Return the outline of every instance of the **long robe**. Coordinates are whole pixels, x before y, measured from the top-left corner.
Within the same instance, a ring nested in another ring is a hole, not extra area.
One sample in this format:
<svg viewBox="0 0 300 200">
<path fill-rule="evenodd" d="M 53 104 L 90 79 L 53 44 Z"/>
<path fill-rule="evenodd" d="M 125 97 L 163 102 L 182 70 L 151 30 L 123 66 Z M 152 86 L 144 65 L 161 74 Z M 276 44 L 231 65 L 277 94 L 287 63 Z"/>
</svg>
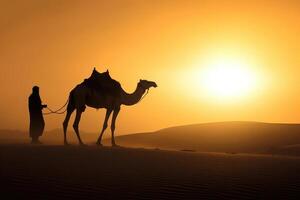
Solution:
<svg viewBox="0 0 300 200">
<path fill-rule="evenodd" d="M 28 104 L 29 108 L 30 118 L 30 126 L 29 130 L 30 134 L 30 137 L 35 138 L 36 138 L 42 135 L 43 133 L 45 124 L 42 112 L 43 107 L 39 94 L 32 93 L 29 98 Z"/>
</svg>

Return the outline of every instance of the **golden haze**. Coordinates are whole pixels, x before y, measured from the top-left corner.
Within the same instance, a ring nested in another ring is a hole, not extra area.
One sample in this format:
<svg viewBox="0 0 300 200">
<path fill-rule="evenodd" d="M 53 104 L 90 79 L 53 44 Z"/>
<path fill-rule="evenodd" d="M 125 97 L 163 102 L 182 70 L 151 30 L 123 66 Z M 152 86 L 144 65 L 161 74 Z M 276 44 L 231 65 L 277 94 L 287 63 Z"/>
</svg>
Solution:
<svg viewBox="0 0 300 200">
<path fill-rule="evenodd" d="M 300 82 L 299 76 L 300 50 L 300 2 L 296 0 L 252 1 L 227 0 L 193 1 L 179 0 L 151 1 L 128 0 L 112 1 L 69 1 L 9 0 L 0 2 L 0 47 L 1 81 L 0 91 L 2 95 L 0 110 L 0 128 L 27 129 L 28 123 L 27 98 L 31 91 L 31 87 L 36 84 L 40 86 L 42 100 L 54 109 L 64 104 L 71 89 L 89 75 L 95 65 L 99 71 L 109 69 L 112 77 L 120 81 L 126 92 L 132 92 L 140 78 L 156 81 L 159 87 L 150 91 L 149 95 L 139 104 L 131 107 L 123 106 L 118 120 L 117 130 L 118 134 L 131 132 L 150 131 L 169 126 L 212 121 L 245 120 L 276 122 L 299 122 Z M 196 79 L 201 76 L 201 70 L 205 68 L 205 63 L 218 59 L 223 56 L 243 61 L 259 80 L 252 92 L 237 99 L 233 98 L 226 101 L 217 101 L 208 95 Z M 89 131 L 99 131 L 104 117 L 104 110 L 87 109 L 82 118 L 81 129 Z M 60 127 L 64 117 L 55 115 L 45 117 L 47 130 Z"/>
</svg>

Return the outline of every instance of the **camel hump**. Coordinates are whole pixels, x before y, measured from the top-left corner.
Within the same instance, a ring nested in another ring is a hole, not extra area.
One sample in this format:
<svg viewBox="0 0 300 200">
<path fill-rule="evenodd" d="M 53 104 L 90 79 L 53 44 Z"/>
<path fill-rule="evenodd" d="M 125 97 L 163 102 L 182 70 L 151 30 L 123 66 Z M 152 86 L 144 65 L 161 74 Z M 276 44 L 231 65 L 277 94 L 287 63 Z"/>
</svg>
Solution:
<svg viewBox="0 0 300 200">
<path fill-rule="evenodd" d="M 98 72 L 94 67 L 94 69 L 90 77 L 84 80 L 83 84 L 84 84 L 90 88 L 91 88 L 97 91 L 99 94 L 104 95 L 108 95 L 117 96 L 119 95 L 121 90 L 121 86 L 119 82 L 111 78 L 111 77 L 108 70 L 105 72 L 102 73 Z"/>
</svg>

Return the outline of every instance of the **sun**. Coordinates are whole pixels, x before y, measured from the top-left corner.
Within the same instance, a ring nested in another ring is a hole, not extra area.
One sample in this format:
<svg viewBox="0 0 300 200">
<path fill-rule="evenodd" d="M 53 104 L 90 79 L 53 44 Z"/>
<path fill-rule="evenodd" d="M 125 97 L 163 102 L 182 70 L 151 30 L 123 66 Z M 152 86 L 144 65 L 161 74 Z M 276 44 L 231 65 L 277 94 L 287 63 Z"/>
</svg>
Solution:
<svg viewBox="0 0 300 200">
<path fill-rule="evenodd" d="M 257 60 L 249 55 L 248 56 L 244 56 L 237 53 L 231 53 L 228 55 L 214 53 L 210 55 L 206 54 L 191 61 L 191 67 L 182 69 L 175 72 L 173 77 L 177 77 L 174 80 L 178 85 L 177 89 L 180 88 L 191 97 L 196 97 L 197 101 L 222 104 L 233 103 L 242 103 L 251 101 L 258 96 L 265 87 L 267 77 L 263 76 L 263 72 L 259 66 L 261 66 Z"/>
<path fill-rule="evenodd" d="M 207 64 L 201 72 L 199 84 L 201 85 L 202 89 L 206 91 L 210 95 L 222 99 L 235 98 L 244 96 L 250 93 L 255 87 L 256 82 L 256 78 L 254 72 L 249 69 L 251 69 L 246 62 L 241 62 L 241 60 L 232 58 L 233 59 L 225 58 L 220 58 L 213 61 Z"/>
</svg>

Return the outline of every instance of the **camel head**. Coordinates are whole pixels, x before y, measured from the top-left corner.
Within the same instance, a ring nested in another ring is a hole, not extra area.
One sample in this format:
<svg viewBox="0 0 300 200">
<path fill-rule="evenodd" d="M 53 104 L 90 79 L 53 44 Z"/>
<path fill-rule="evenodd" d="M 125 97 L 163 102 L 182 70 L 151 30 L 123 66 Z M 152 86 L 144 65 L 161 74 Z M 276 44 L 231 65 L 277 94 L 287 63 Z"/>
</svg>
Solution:
<svg viewBox="0 0 300 200">
<path fill-rule="evenodd" d="M 143 80 L 141 78 L 138 84 L 138 86 L 146 90 L 151 88 L 152 87 L 156 88 L 157 86 L 157 84 L 155 82 L 151 81 Z"/>
</svg>

